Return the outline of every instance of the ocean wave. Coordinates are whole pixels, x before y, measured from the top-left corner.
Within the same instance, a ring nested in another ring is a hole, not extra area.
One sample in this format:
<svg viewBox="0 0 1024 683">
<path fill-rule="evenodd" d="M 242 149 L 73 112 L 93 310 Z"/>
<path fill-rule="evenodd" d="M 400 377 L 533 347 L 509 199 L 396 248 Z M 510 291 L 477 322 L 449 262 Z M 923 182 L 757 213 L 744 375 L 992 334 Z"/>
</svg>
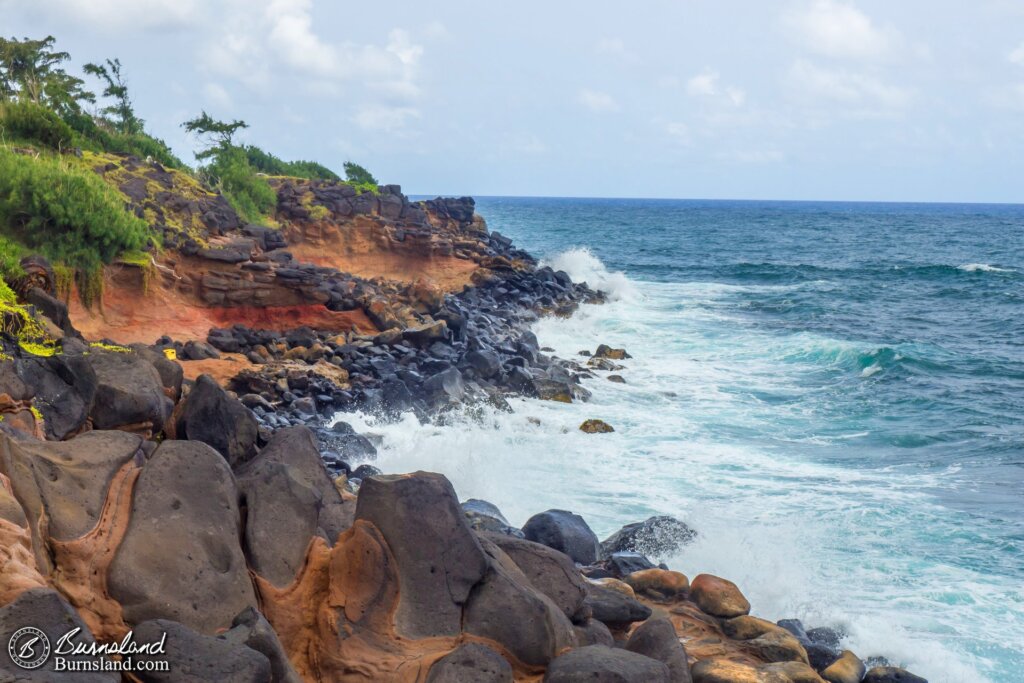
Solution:
<svg viewBox="0 0 1024 683">
<path fill-rule="evenodd" d="M 566 271 L 574 281 L 586 282 L 590 287 L 605 292 L 611 300 L 635 300 L 638 296 L 637 286 L 621 271 L 609 271 L 605 265 L 589 248 L 580 247 L 565 251 L 551 259 L 542 261 L 541 265 L 547 265 L 556 270 Z"/>
<path fill-rule="evenodd" d="M 1006 273 L 1017 272 L 1012 269 L 997 267 L 989 264 L 981 263 L 970 263 L 957 266 L 957 269 L 966 272 L 991 272 Z"/>
</svg>

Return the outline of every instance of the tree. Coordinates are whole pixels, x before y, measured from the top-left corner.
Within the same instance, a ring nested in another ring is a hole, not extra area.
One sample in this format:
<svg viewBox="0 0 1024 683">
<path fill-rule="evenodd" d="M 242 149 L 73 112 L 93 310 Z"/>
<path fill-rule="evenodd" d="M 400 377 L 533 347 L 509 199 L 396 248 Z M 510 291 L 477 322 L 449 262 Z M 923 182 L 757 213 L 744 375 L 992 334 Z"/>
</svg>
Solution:
<svg viewBox="0 0 1024 683">
<path fill-rule="evenodd" d="M 130 135 L 137 134 L 143 132 L 144 123 L 135 113 L 134 108 L 128 93 L 127 84 L 122 76 L 122 66 L 118 58 L 112 60 L 108 58 L 105 64 L 88 63 L 82 68 L 86 73 L 94 76 L 106 82 L 106 87 L 101 95 L 115 99 L 114 103 L 105 107 L 100 111 L 105 115 L 113 118 L 112 123 L 119 132 Z"/>
<path fill-rule="evenodd" d="M 39 40 L 0 38 L 0 99 L 9 100 L 16 98 L 48 106 L 61 114 L 80 112 L 80 101 L 94 101 L 94 94 L 83 89 L 84 81 L 66 73 L 59 65 L 69 59 L 69 53 L 53 51 L 55 39 L 52 35 Z"/>
<path fill-rule="evenodd" d="M 377 181 L 369 171 L 359 164 L 347 160 L 343 165 L 344 170 L 346 174 L 346 178 L 349 183 L 360 185 L 365 184 L 378 185 Z"/>
<path fill-rule="evenodd" d="M 188 133 L 194 133 L 205 141 L 206 149 L 195 154 L 197 159 L 202 160 L 217 156 L 223 152 L 233 147 L 233 136 L 237 131 L 248 127 L 247 123 L 241 120 L 236 120 L 229 122 L 219 121 L 214 119 L 203 110 L 200 116 L 185 122 L 182 125 Z"/>
</svg>

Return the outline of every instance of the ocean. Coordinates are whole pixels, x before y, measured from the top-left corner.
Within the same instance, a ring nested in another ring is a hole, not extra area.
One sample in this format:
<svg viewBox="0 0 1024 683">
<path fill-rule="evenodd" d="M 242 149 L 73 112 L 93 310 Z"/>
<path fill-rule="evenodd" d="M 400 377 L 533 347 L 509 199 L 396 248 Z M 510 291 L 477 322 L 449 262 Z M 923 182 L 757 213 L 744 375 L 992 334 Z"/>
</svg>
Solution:
<svg viewBox="0 0 1024 683">
<path fill-rule="evenodd" d="M 659 558 L 691 577 L 707 571 L 736 581 L 752 603 L 752 613 L 770 619 L 800 617 L 808 626 L 837 625 L 847 634 L 844 645 L 862 657 L 883 656 L 936 683 L 1011 683 L 1024 671 L 1024 206 L 537 198 L 478 198 L 477 211 L 496 229 L 552 266 L 609 293 L 609 304 L 584 307 L 570 319 L 544 319 L 534 329 L 541 343 L 565 358 L 603 343 L 626 348 L 634 358 L 623 363 L 626 385 L 590 379 L 591 402 L 570 404 L 513 400 L 514 413 L 471 411 L 446 425 L 421 425 L 410 415 L 395 424 L 380 424 L 368 416 L 344 416 L 359 429 L 380 435 L 379 466 L 386 471 L 433 470 L 449 476 L 461 498 L 484 498 L 498 505 L 514 525 L 553 506 L 581 513 L 602 538 L 629 522 L 657 514 L 673 514 L 698 530 L 698 540 L 673 557 Z M 587 417 L 613 424 L 614 434 L 586 436 L 577 427 Z"/>
</svg>

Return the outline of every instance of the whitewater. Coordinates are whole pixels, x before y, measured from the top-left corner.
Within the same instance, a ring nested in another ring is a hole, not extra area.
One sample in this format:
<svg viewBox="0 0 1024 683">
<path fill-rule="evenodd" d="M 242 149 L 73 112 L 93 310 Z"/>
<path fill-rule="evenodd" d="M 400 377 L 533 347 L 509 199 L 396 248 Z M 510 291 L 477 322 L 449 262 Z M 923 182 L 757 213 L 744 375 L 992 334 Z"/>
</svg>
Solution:
<svg viewBox="0 0 1024 683">
<path fill-rule="evenodd" d="M 482 498 L 497 504 L 512 524 L 521 525 L 534 513 L 554 507 L 581 513 L 602 539 L 623 525 L 658 513 L 678 517 L 699 531 L 698 539 L 675 556 L 657 558 L 691 577 L 707 571 L 736 581 L 752 603 L 752 614 L 772 619 L 799 617 L 809 626 L 837 626 L 847 634 L 843 644 L 863 657 L 882 656 L 937 683 L 1012 682 L 1024 666 L 1024 570 L 1017 470 L 990 467 L 1021 465 L 1018 432 L 1007 426 L 997 460 L 983 454 L 990 441 L 940 440 L 935 425 L 956 423 L 948 399 L 931 397 L 932 383 L 955 382 L 963 350 L 939 335 L 881 335 L 883 313 L 862 314 L 840 333 L 835 324 L 800 324 L 804 302 L 835 296 L 848 300 L 849 282 L 827 268 L 800 263 L 801 277 L 735 276 L 750 262 L 744 259 L 727 274 L 653 275 L 638 266 L 632 273 L 610 268 L 587 247 L 571 247 L 539 230 L 548 223 L 522 224 L 523 206 L 495 201 L 487 215 L 492 225 L 541 250 L 550 265 L 609 293 L 607 305 L 583 306 L 571 319 L 543 318 L 534 329 L 542 345 L 566 359 L 602 343 L 626 348 L 634 358 L 623 362 L 626 385 L 607 381 L 605 372 L 585 384 L 594 393 L 590 402 L 567 404 L 521 399 L 511 401 L 513 412 L 474 409 L 443 424 L 420 424 L 411 414 L 389 424 L 366 415 L 338 415 L 378 440 L 377 466 L 388 472 L 431 470 L 447 474 L 461 498 Z M 1016 270 L 984 253 L 986 260 L 948 259 L 946 264 L 883 263 L 857 266 L 875 272 L 904 269 L 926 279 L 1015 277 Z M 587 418 L 600 418 L 615 426 L 612 435 L 587 435 L 577 428 Z M 1019 423 L 1017 396 L 991 398 Z M 774 308 L 781 303 L 797 312 L 781 324 Z M 990 382 L 985 390 L 1006 393 L 1006 387 Z M 963 286 L 988 287 L 983 279 Z"/>
</svg>

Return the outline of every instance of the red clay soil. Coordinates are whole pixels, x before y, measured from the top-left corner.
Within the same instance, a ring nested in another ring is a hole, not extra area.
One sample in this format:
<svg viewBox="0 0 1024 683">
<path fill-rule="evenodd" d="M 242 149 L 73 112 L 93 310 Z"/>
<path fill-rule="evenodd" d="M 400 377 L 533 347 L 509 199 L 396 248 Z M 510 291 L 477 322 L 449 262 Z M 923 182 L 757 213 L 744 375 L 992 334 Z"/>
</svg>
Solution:
<svg viewBox="0 0 1024 683">
<path fill-rule="evenodd" d="M 89 310 L 83 307 L 73 292 L 68 306 L 73 324 L 88 339 L 106 338 L 122 344 L 139 342 L 150 344 L 165 334 L 178 341 L 205 340 L 211 327 L 226 327 L 239 323 L 251 328 L 285 330 L 305 325 L 315 329 L 330 331 L 349 331 L 353 326 L 362 333 L 373 334 L 377 329 L 361 310 L 341 312 L 331 311 L 319 304 L 273 307 L 212 307 L 201 305 L 186 295 L 159 287 L 153 287 L 145 294 L 135 288 L 125 288 L 108 281 L 103 294 L 102 305 Z"/>
</svg>

